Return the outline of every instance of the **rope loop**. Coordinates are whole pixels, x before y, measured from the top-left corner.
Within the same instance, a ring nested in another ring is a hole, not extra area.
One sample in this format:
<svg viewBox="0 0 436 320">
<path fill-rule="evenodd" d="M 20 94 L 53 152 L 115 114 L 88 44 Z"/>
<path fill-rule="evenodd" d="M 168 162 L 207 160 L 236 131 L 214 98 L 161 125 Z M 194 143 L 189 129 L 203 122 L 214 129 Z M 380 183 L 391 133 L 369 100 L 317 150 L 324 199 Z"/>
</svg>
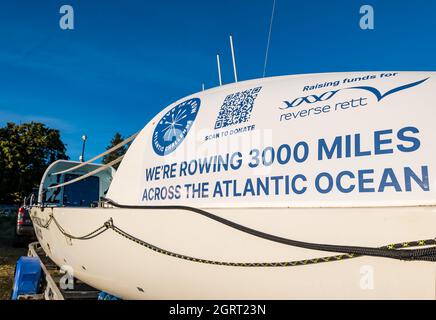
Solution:
<svg viewBox="0 0 436 320">
<path fill-rule="evenodd" d="M 104 223 L 104 226 L 108 229 L 113 229 L 114 227 L 112 216 L 109 220 Z"/>
</svg>

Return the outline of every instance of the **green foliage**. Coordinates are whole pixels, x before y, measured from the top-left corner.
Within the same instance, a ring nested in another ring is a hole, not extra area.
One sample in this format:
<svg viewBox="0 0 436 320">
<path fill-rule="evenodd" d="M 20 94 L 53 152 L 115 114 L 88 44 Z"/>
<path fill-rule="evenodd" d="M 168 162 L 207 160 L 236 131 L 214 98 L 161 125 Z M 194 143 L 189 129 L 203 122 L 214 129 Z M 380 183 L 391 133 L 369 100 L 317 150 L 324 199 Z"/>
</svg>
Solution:
<svg viewBox="0 0 436 320">
<path fill-rule="evenodd" d="M 38 186 L 44 172 L 50 163 L 60 159 L 69 159 L 66 155 L 66 148 L 64 144 L 61 140 L 59 130 L 51 129 L 40 123 L 32 122 L 18 125 L 14 123 L 9 123 L 4 127 L 0 128 L 0 203 L 18 203 L 31 192 L 33 188 Z"/>
<path fill-rule="evenodd" d="M 103 157 L 103 164 L 107 164 L 123 155 L 127 152 L 129 143 L 120 148 Z M 121 134 L 117 132 L 112 139 L 110 143 L 106 148 L 107 151 L 116 145 L 124 141 L 125 139 Z M 118 163 L 113 166 L 116 170 L 120 164 Z"/>
</svg>

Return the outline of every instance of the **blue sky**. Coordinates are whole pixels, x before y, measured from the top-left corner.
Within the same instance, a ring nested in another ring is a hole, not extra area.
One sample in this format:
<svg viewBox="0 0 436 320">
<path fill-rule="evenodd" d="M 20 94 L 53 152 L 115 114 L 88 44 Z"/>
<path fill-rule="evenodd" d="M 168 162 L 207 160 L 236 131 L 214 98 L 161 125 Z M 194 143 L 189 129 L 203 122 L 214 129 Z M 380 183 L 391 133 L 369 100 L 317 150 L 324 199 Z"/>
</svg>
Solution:
<svg viewBox="0 0 436 320">
<path fill-rule="evenodd" d="M 82 133 L 89 135 L 86 154 L 87 158 L 103 151 L 116 130 L 127 136 L 139 130 L 161 109 L 175 100 L 200 90 L 203 82 L 207 88 L 218 85 L 215 57 L 217 51 L 221 53 L 223 79 L 225 83 L 233 81 L 228 35 L 233 33 L 240 81 L 262 76 L 270 17 L 273 0 L 177 0 L 135 1 L 131 0 L 105 1 L 97 0 L 65 1 L 2 0 L 0 6 L 0 125 L 9 122 L 40 121 L 60 130 L 71 158 L 77 160 L 80 154 Z M 360 0 L 309 0 L 303 1 L 277 0 L 266 76 L 316 72 L 374 70 L 436 70 L 436 0 Z M 375 12 L 375 30 L 360 30 L 359 25 L 359 7 L 364 4 L 373 5 Z M 59 29 L 59 8 L 64 4 L 72 5 L 75 12 L 75 30 Z"/>
</svg>

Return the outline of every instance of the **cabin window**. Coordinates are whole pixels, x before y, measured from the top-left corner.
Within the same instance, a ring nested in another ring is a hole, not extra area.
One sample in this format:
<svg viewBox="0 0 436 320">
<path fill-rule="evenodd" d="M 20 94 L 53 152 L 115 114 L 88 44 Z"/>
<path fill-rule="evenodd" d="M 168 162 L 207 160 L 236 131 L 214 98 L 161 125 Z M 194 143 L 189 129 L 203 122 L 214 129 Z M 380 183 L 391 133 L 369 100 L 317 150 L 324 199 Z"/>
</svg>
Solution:
<svg viewBox="0 0 436 320">
<path fill-rule="evenodd" d="M 71 184 L 64 187 L 63 198 L 63 205 L 73 207 L 89 207 L 94 204 L 98 203 L 99 197 L 100 181 L 99 177 L 92 176 Z M 64 183 L 70 181 L 80 176 L 75 174 L 66 174 L 64 179 Z"/>
</svg>

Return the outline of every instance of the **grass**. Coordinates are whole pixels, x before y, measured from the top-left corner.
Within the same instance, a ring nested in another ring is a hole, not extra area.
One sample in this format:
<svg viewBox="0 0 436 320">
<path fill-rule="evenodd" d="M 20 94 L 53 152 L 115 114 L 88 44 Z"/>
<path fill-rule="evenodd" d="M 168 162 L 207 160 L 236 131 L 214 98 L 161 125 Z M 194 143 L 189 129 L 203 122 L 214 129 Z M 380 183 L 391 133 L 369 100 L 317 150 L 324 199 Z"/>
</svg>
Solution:
<svg viewBox="0 0 436 320">
<path fill-rule="evenodd" d="M 14 230 L 16 221 L 14 217 L 0 217 L 0 300 L 5 300 L 10 298 L 13 283 L 13 279 L 15 268 L 15 264 L 17 260 L 20 256 L 26 255 L 27 251 L 27 248 L 14 248 L 13 246 Z"/>
</svg>

